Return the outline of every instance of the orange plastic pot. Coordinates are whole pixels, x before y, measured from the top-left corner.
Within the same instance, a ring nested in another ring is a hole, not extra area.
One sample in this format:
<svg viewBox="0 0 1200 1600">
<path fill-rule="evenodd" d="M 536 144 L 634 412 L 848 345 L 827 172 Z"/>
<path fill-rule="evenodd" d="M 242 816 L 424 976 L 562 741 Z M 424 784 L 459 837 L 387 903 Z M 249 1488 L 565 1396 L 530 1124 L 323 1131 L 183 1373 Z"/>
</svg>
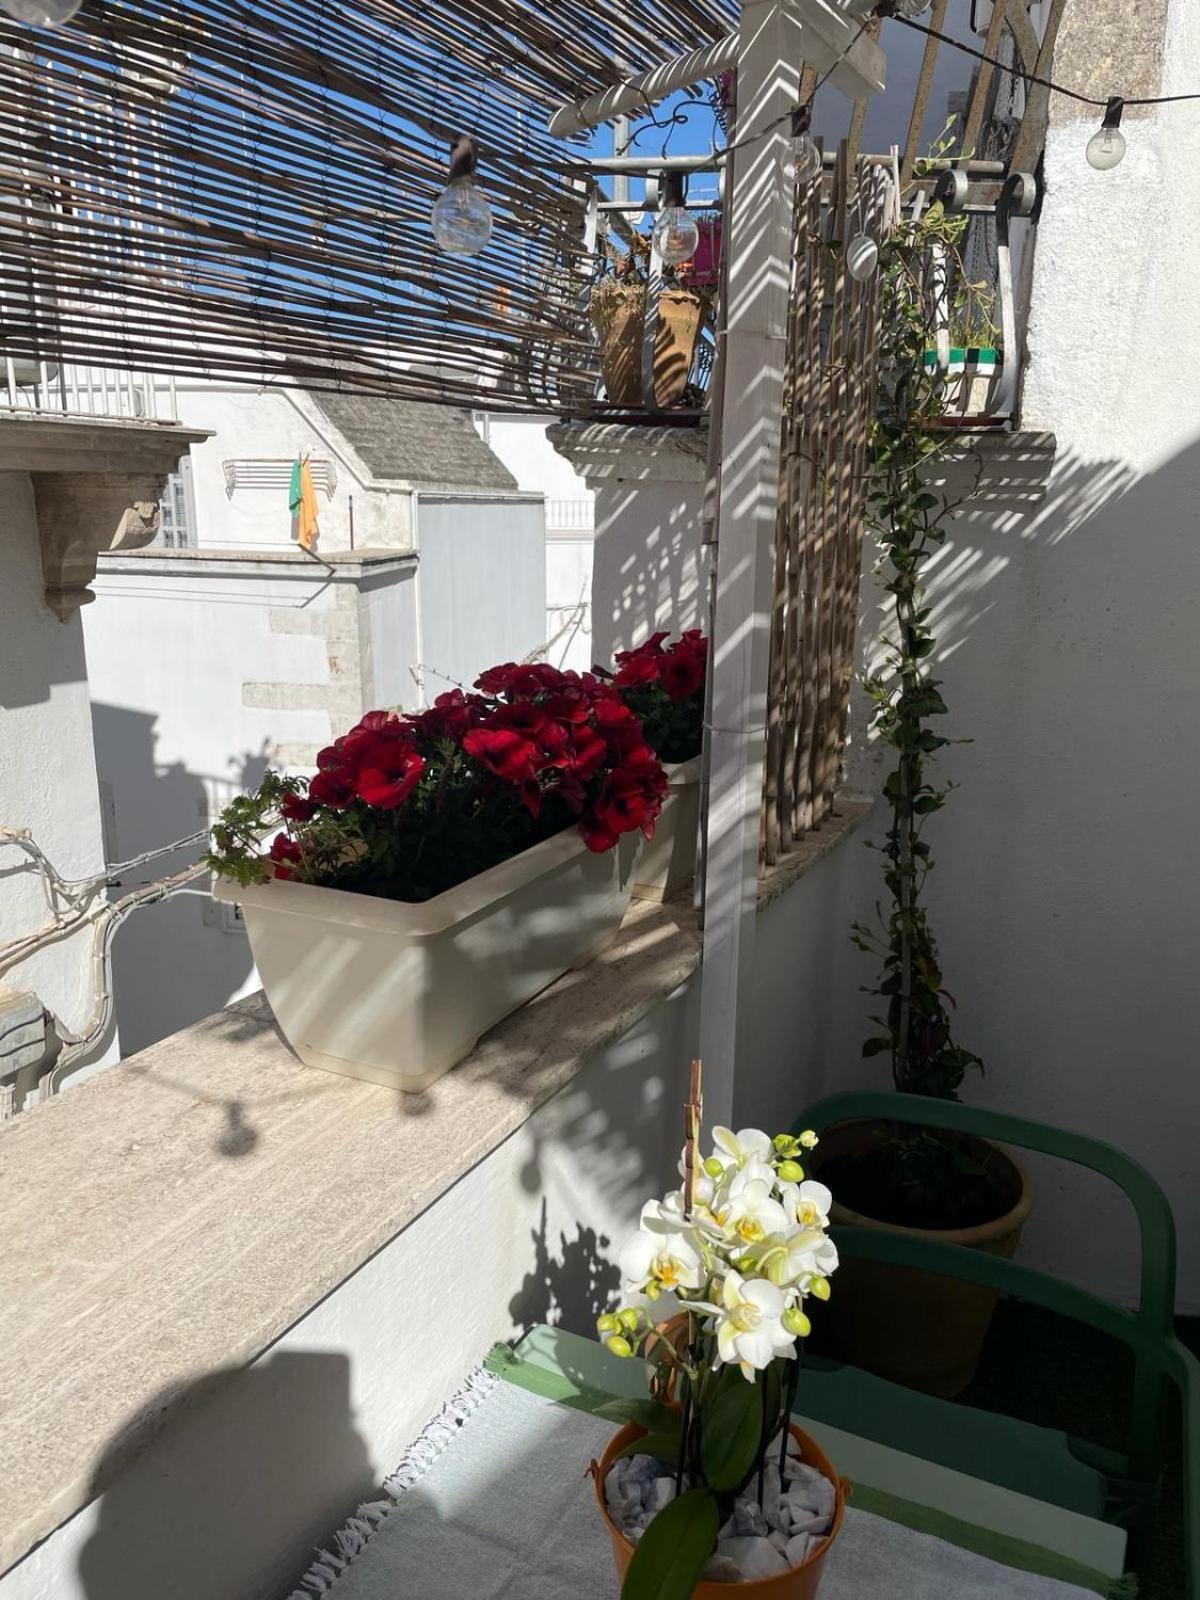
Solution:
<svg viewBox="0 0 1200 1600">
<path fill-rule="evenodd" d="M 839 1533 L 843 1519 L 847 1484 L 839 1479 L 828 1459 L 814 1440 L 793 1422 L 789 1427 L 804 1462 L 816 1468 L 833 1483 L 835 1490 L 835 1509 L 829 1535 L 801 1564 L 775 1576 L 738 1583 L 700 1582 L 693 1591 L 693 1600 L 730 1600 L 731 1596 L 747 1596 L 754 1600 L 813 1600 L 817 1594 L 826 1557 Z M 605 1480 L 618 1451 L 646 1432 L 637 1424 L 626 1424 L 610 1440 L 599 1462 L 592 1461 L 591 1470 L 598 1507 L 611 1541 L 618 1578 L 623 1583 L 635 1547 L 609 1516 L 604 1493 Z"/>
</svg>

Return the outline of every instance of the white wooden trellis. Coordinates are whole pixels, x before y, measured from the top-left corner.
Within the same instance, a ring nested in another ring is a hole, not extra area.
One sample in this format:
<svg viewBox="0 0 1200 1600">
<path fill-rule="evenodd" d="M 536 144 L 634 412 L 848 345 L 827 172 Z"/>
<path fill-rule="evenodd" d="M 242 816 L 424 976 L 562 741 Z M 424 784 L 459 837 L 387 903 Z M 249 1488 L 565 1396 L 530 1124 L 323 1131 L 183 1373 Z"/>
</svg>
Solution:
<svg viewBox="0 0 1200 1600">
<path fill-rule="evenodd" d="M 727 171 L 727 285 L 721 366 L 724 395 L 718 500 L 719 544 L 714 613 L 701 1028 L 709 1116 L 715 1123 L 732 1121 L 736 1062 L 749 1059 L 753 1008 L 754 949 L 761 822 L 766 761 L 768 691 L 785 360 L 787 347 L 793 195 L 788 178 L 791 110 L 798 105 L 804 68 L 824 72 L 854 100 L 882 89 L 885 63 L 876 43 L 855 19 L 862 5 L 836 6 L 829 0 L 747 0 L 737 33 L 716 47 L 683 58 L 556 112 L 550 128 L 562 137 L 648 103 L 727 66 L 737 70 L 738 119 Z"/>
</svg>

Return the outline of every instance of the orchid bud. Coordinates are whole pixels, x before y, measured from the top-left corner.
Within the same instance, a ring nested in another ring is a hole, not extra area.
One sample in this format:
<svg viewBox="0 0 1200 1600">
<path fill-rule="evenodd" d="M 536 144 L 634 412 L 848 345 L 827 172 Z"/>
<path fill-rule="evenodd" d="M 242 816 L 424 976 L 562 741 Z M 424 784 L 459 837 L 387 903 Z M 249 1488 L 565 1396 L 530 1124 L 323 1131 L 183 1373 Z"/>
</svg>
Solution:
<svg viewBox="0 0 1200 1600">
<path fill-rule="evenodd" d="M 795 1337 L 806 1338 L 811 1332 L 811 1322 L 805 1313 L 798 1307 L 792 1307 L 784 1311 L 781 1318 L 782 1325 L 787 1332 Z"/>
<path fill-rule="evenodd" d="M 736 1258 L 734 1264 L 739 1272 L 744 1275 L 753 1273 L 759 1263 L 754 1255 L 747 1253 Z"/>
<path fill-rule="evenodd" d="M 655 1302 L 662 1295 L 662 1287 L 657 1280 L 652 1279 L 647 1282 L 644 1292 L 647 1299 L 651 1302 Z"/>
<path fill-rule="evenodd" d="M 770 1256 L 767 1265 L 767 1275 L 770 1281 L 777 1286 L 781 1286 L 786 1282 L 788 1275 L 788 1264 L 786 1253 L 782 1252 Z"/>
<path fill-rule="evenodd" d="M 703 1170 L 708 1177 L 714 1180 L 720 1179 L 724 1174 L 724 1164 L 715 1156 L 711 1156 L 702 1163 Z"/>
<path fill-rule="evenodd" d="M 809 1292 L 817 1299 L 823 1301 L 828 1301 L 831 1293 L 829 1281 L 826 1277 L 814 1276 L 808 1287 Z"/>
<path fill-rule="evenodd" d="M 635 1308 L 624 1308 L 616 1315 L 621 1330 L 627 1333 L 637 1333 L 641 1320 L 641 1313 Z"/>
<path fill-rule="evenodd" d="M 812 1150 L 819 1142 L 817 1134 L 812 1130 L 805 1130 L 798 1137 L 798 1142 L 801 1147 L 807 1150 Z"/>
<path fill-rule="evenodd" d="M 805 1175 L 803 1167 L 796 1161 L 788 1159 L 780 1162 L 777 1168 L 778 1177 L 782 1182 L 797 1183 L 803 1181 Z"/>
<path fill-rule="evenodd" d="M 632 1357 L 633 1350 L 628 1340 L 619 1335 L 612 1335 L 604 1341 L 606 1349 L 615 1356 L 622 1358 Z"/>
<path fill-rule="evenodd" d="M 620 1325 L 616 1315 L 609 1313 L 605 1313 L 597 1317 L 596 1324 L 598 1334 L 602 1336 L 619 1332 Z"/>
<path fill-rule="evenodd" d="M 776 1153 L 782 1156 L 793 1154 L 797 1148 L 795 1139 L 791 1134 L 780 1133 L 775 1136 L 772 1142 Z"/>
</svg>

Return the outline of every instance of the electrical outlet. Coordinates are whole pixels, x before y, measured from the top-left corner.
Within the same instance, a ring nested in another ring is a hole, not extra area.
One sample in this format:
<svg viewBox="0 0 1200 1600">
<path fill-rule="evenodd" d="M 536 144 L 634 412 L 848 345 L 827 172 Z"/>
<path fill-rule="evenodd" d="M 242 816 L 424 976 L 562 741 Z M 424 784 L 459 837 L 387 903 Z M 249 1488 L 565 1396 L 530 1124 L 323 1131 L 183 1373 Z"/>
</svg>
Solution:
<svg viewBox="0 0 1200 1600">
<path fill-rule="evenodd" d="M 25 1068 L 37 1065 L 46 1058 L 48 1046 L 45 1010 L 37 994 L 0 988 L 0 1081 L 13 1076 Z"/>
</svg>

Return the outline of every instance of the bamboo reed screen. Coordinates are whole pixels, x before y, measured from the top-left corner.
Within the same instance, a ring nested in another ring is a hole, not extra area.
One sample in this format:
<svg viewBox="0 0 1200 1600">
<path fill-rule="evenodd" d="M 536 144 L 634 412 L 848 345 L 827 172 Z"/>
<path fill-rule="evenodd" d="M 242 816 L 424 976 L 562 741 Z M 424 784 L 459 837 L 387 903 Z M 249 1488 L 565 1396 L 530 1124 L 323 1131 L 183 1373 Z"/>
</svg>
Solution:
<svg viewBox="0 0 1200 1600">
<path fill-rule="evenodd" d="M 874 409 L 881 295 L 878 272 L 859 283 L 847 272 L 845 242 L 862 233 L 879 241 L 889 228 L 894 199 L 894 183 L 884 167 L 865 164 L 855 173 L 844 142 L 833 177 L 832 204 L 825 208 L 820 179 L 800 186 L 793 233 L 792 294 L 787 334 L 780 501 L 777 521 L 762 855 L 769 866 L 831 813 L 844 742 L 857 626 L 869 430 Z"/>
<path fill-rule="evenodd" d="M 583 188 L 574 151 L 546 133 L 548 109 L 729 31 L 737 9 L 730 0 L 294 0 L 90 0 L 72 24 L 57 32 L 32 31 L 0 13 L 0 356 L 475 403 L 567 410 L 594 394 L 594 351 L 580 305 L 591 262 L 583 250 Z M 480 181 L 495 210 L 494 241 L 471 261 L 436 252 L 428 212 L 443 185 L 449 139 L 473 131 L 481 147 Z"/>
</svg>

